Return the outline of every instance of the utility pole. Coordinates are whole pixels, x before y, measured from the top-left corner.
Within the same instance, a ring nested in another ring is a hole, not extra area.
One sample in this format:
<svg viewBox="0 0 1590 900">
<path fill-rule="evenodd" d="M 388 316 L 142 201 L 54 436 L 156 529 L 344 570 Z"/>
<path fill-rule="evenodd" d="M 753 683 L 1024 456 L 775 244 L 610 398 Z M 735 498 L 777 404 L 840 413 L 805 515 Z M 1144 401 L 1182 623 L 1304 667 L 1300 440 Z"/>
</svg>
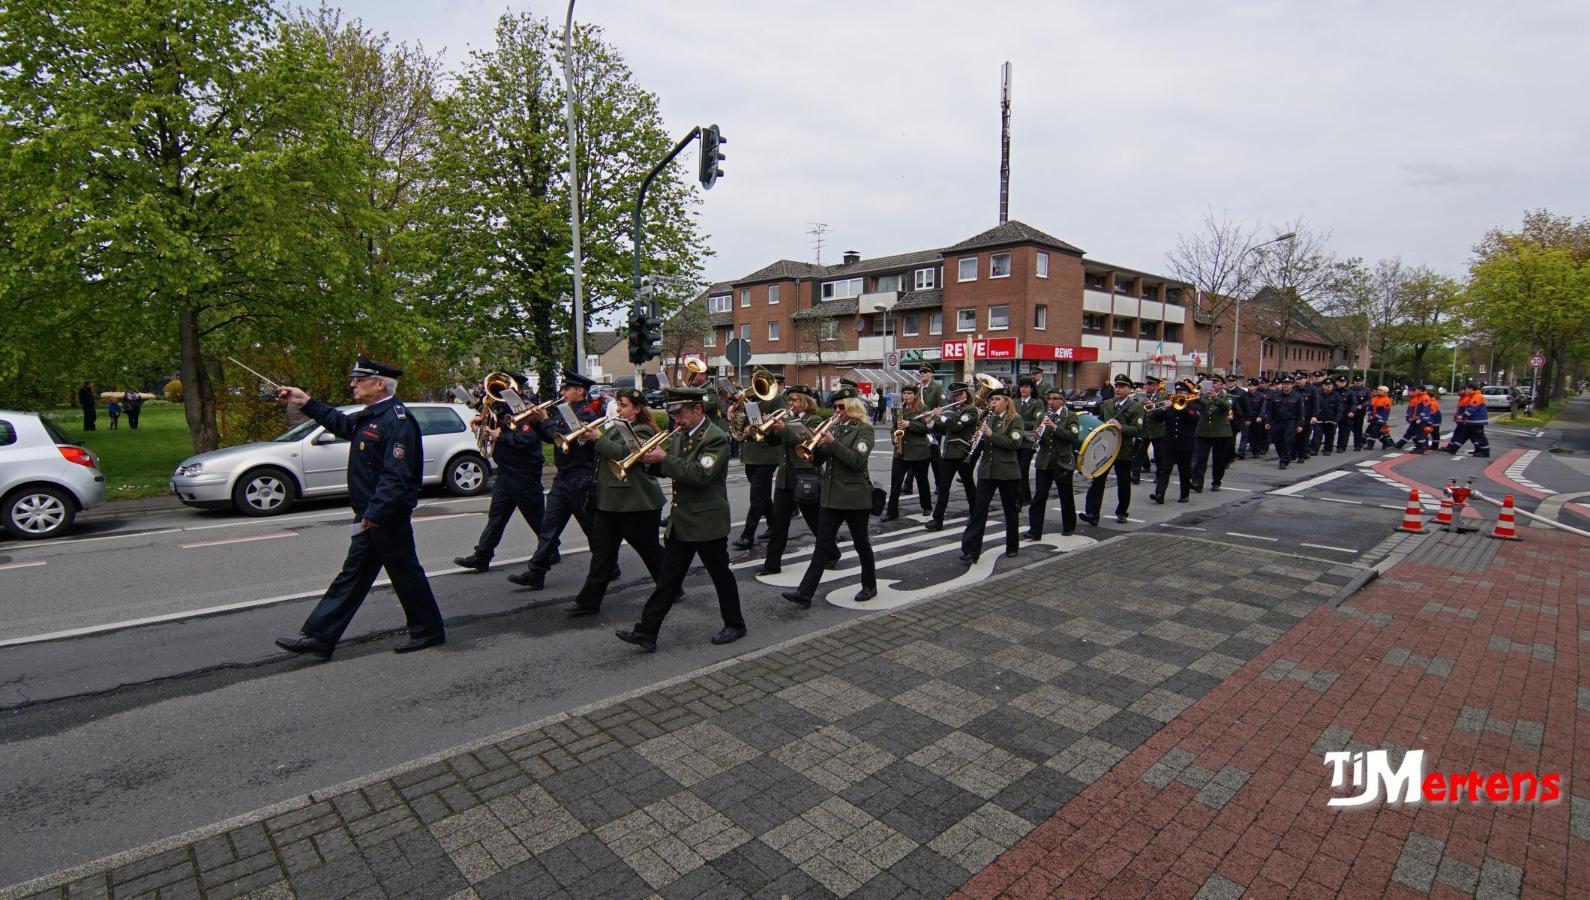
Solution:
<svg viewBox="0 0 1590 900">
<path fill-rule="evenodd" d="M 564 70 L 566 93 L 566 120 L 568 144 L 570 219 L 572 242 L 573 314 L 575 333 L 575 370 L 581 374 L 588 374 L 586 365 L 584 309 L 582 291 L 582 256 L 577 167 L 577 143 L 574 108 L 575 86 L 572 41 L 572 18 L 576 0 L 569 0 L 564 33 Z"/>
<path fill-rule="evenodd" d="M 999 203 L 999 224 L 1005 224 L 1008 220 L 1010 165 L 1011 70 L 1011 62 L 1006 61 L 1002 68 L 1001 109 L 1001 153 Z"/>
</svg>

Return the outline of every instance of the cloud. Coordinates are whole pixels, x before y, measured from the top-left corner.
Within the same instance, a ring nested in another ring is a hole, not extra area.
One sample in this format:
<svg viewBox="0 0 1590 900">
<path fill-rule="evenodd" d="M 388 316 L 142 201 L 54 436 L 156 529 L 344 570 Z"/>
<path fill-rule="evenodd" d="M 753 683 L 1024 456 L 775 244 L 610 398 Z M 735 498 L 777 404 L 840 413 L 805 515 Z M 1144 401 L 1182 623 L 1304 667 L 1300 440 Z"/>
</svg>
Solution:
<svg viewBox="0 0 1590 900">
<path fill-rule="evenodd" d="M 1409 176 L 1408 183 L 1413 186 L 1432 187 L 1456 187 L 1493 182 L 1507 177 L 1512 174 L 1508 168 L 1500 166 L 1469 165 L 1433 160 L 1423 160 L 1402 163 L 1401 167 Z"/>
</svg>

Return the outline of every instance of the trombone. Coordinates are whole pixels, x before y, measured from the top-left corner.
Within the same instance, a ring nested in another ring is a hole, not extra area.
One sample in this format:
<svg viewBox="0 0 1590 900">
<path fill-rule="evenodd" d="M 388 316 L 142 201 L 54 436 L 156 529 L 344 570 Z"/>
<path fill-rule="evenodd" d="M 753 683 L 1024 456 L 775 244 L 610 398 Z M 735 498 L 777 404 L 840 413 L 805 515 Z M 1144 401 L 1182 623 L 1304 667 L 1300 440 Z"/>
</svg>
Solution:
<svg viewBox="0 0 1590 900">
<path fill-rule="evenodd" d="M 765 442 L 769 428 L 773 422 L 782 420 L 790 415 L 790 409 L 784 408 L 764 416 L 759 422 L 749 424 L 745 430 L 746 434 L 750 439 L 760 442 Z"/>
<path fill-rule="evenodd" d="M 810 437 L 796 446 L 794 452 L 803 461 L 810 462 L 815 458 L 817 445 L 820 439 L 834 425 L 841 415 L 836 411 L 827 418 Z"/>
<path fill-rule="evenodd" d="M 583 425 L 567 434 L 554 434 L 554 443 L 559 451 L 565 453 L 570 452 L 578 441 L 588 433 L 605 427 L 616 420 L 618 416 L 606 416 Z"/>
<path fill-rule="evenodd" d="M 610 461 L 611 470 L 615 478 L 622 482 L 628 479 L 631 468 L 635 465 L 648 453 L 659 446 L 670 437 L 682 430 L 682 426 L 677 426 L 671 430 L 658 432 L 623 459 Z"/>
</svg>

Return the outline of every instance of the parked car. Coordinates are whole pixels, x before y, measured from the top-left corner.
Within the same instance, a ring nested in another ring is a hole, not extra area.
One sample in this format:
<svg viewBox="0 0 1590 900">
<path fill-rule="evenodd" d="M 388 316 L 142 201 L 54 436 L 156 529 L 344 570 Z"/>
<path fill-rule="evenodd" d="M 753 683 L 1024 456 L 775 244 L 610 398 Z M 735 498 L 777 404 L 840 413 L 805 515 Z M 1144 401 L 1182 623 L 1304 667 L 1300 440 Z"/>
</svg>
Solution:
<svg viewBox="0 0 1590 900">
<path fill-rule="evenodd" d="M 1105 397 L 1103 388 L 1093 387 L 1073 391 L 1067 399 L 1067 406 L 1074 411 L 1096 414 L 1099 405 Z"/>
<path fill-rule="evenodd" d="M 1513 399 L 1518 393 L 1515 389 L 1504 385 L 1488 385 L 1481 388 L 1481 392 L 1488 410 L 1498 409 L 1503 410 L 1511 410 Z"/>
<path fill-rule="evenodd" d="M 249 516 L 268 516 L 287 512 L 298 498 L 339 496 L 347 493 L 348 442 L 330 433 L 312 420 L 306 420 L 271 441 L 250 443 L 185 458 L 172 475 L 171 488 L 184 505 L 204 509 L 234 508 Z M 439 484 L 455 495 L 477 495 L 488 489 L 489 464 L 480 456 L 473 433 L 467 428 L 474 411 L 460 404 L 442 403 L 405 403 L 406 410 L 417 419 L 424 439 L 423 484 Z M 345 413 L 363 408 L 354 404 L 338 408 Z"/>
<path fill-rule="evenodd" d="M 0 410 L 0 526 L 19 539 L 41 539 L 57 536 L 70 529 L 78 512 L 104 504 L 105 482 L 96 454 L 66 436 L 53 422 L 35 413 Z"/>
</svg>

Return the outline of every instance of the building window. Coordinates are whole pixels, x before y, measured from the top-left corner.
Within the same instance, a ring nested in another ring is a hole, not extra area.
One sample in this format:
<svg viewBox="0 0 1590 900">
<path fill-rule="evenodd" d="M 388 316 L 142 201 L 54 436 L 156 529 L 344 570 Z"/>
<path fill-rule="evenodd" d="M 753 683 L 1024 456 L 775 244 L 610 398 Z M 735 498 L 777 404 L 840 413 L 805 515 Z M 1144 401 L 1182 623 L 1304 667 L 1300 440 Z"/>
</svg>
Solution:
<svg viewBox="0 0 1590 900">
<path fill-rule="evenodd" d="M 990 254 L 990 278 L 1003 278 L 1011 276 L 1011 252 Z"/>
<path fill-rule="evenodd" d="M 1131 279 L 1123 279 L 1117 276 L 1114 293 L 1120 295 L 1128 295 L 1132 293 L 1131 288 Z"/>
<path fill-rule="evenodd" d="M 905 336 L 918 336 L 920 333 L 920 314 L 916 313 L 908 313 L 903 316 L 902 327 L 902 334 Z"/>
<path fill-rule="evenodd" d="M 977 279 L 978 265 L 978 257 L 961 258 L 958 263 L 958 280 L 962 282 L 974 281 Z"/>
<path fill-rule="evenodd" d="M 872 324 L 872 333 L 879 335 L 893 335 L 895 328 L 894 317 L 887 313 L 881 313 L 873 317 Z"/>
<path fill-rule="evenodd" d="M 751 325 L 747 323 L 741 325 L 741 332 L 740 336 L 742 340 L 749 341 L 751 336 Z"/>
<path fill-rule="evenodd" d="M 1167 288 L 1165 302 L 1174 305 L 1183 305 L 1182 292 L 1180 288 Z"/>
<path fill-rule="evenodd" d="M 879 276 L 876 280 L 876 290 L 880 292 L 891 291 L 899 292 L 902 286 L 903 276 L 899 274 Z"/>
<path fill-rule="evenodd" d="M 776 305 L 780 303 L 780 285 L 775 284 L 768 286 L 768 301 L 769 305 Z"/>
<path fill-rule="evenodd" d="M 943 331 L 943 317 L 941 312 L 932 312 L 929 318 L 929 335 L 941 335 Z"/>
<path fill-rule="evenodd" d="M 1129 336 L 1131 333 L 1131 328 L 1132 320 L 1124 317 L 1118 317 L 1113 320 L 1113 328 L 1112 333 L 1117 336 Z"/>
<path fill-rule="evenodd" d="M 1150 320 L 1139 320 L 1139 337 L 1142 339 L 1157 339 L 1158 335 L 1158 322 Z"/>
<path fill-rule="evenodd" d="M 825 283 L 822 286 L 822 300 L 851 299 L 859 296 L 862 292 L 862 278 L 854 278 Z"/>
<path fill-rule="evenodd" d="M 1007 330 L 1009 326 L 1009 305 L 999 305 L 988 307 L 988 329 L 993 330 Z"/>
<path fill-rule="evenodd" d="M 1103 274 L 1093 273 L 1085 273 L 1085 287 L 1092 290 L 1106 291 L 1106 278 Z"/>
<path fill-rule="evenodd" d="M 768 324 L 768 341 L 776 341 L 780 340 L 780 323 L 777 321 L 770 321 Z"/>
<path fill-rule="evenodd" d="M 1082 316 L 1082 326 L 1084 331 L 1088 332 L 1101 334 L 1105 332 L 1106 328 L 1105 315 L 1098 313 L 1089 313 L 1085 312 Z"/>
<path fill-rule="evenodd" d="M 957 319 L 957 331 L 962 332 L 966 332 L 975 331 L 977 318 L 975 309 L 959 309 L 956 311 Z"/>
<path fill-rule="evenodd" d="M 822 321 L 819 333 L 819 340 L 826 342 L 839 340 L 838 327 L 838 319 L 828 318 Z"/>
<path fill-rule="evenodd" d="M 705 347 L 716 347 L 717 343 L 716 336 L 717 332 L 717 328 L 710 328 L 705 335 L 703 341 Z"/>
<path fill-rule="evenodd" d="M 1049 278 L 1049 258 L 1047 253 L 1039 251 L 1036 255 L 1036 276 L 1042 278 Z"/>
<path fill-rule="evenodd" d="M 732 296 L 728 294 L 709 297 L 709 312 L 716 313 L 729 312 L 732 308 Z"/>
<path fill-rule="evenodd" d="M 1181 333 L 1182 325 L 1175 323 L 1166 323 L 1164 326 L 1164 333 L 1163 340 L 1174 343 L 1178 343 L 1182 340 Z"/>
<path fill-rule="evenodd" d="M 1046 330 L 1047 324 L 1047 305 L 1037 305 L 1034 309 L 1034 315 L 1033 326 L 1035 330 Z"/>
<path fill-rule="evenodd" d="M 741 307 L 749 307 L 751 304 L 751 290 L 747 288 L 741 290 L 740 294 L 741 300 Z"/>
<path fill-rule="evenodd" d="M 936 268 L 923 268 L 915 270 L 914 284 L 916 290 L 924 290 L 933 289 L 936 285 Z"/>
</svg>

